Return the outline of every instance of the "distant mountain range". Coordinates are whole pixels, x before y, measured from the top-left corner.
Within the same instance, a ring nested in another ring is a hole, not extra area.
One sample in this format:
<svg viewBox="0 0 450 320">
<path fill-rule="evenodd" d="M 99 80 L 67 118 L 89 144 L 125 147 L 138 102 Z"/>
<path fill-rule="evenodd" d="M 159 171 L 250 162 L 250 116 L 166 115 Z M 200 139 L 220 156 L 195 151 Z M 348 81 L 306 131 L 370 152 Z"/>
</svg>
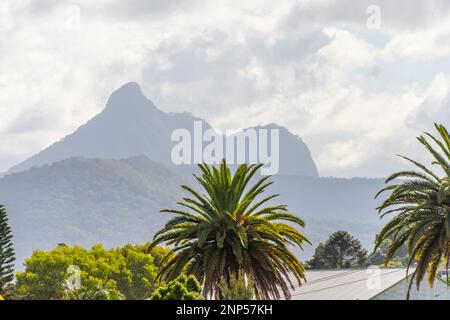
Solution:
<svg viewBox="0 0 450 320">
<path fill-rule="evenodd" d="M 171 134 L 176 129 L 186 129 L 193 134 L 195 120 L 202 121 L 204 130 L 211 128 L 210 124 L 187 113 L 166 113 L 156 108 L 152 101 L 144 96 L 138 84 L 130 82 L 113 92 L 103 111 L 71 134 L 23 162 L 11 168 L 7 173 L 19 172 L 35 166 L 52 163 L 72 157 L 82 157 L 106 159 L 122 159 L 134 156 L 146 155 L 149 159 L 171 165 L 171 150 L 176 143 L 171 141 Z M 301 139 L 284 128 L 274 124 L 270 124 L 261 128 L 277 128 L 280 132 L 280 173 L 318 177 L 318 172 L 307 146 Z"/>
<path fill-rule="evenodd" d="M 194 120 L 203 121 L 203 128 L 212 128 L 208 123 L 187 113 L 164 113 L 145 97 L 136 83 L 127 83 L 111 95 L 104 110 L 73 133 L 25 161 L 10 169 L 0 181 L 0 203 L 6 204 L 14 232 L 14 239 L 19 263 L 35 249 L 51 249 L 60 242 L 88 246 L 100 241 L 108 246 L 117 246 L 127 243 L 139 243 L 150 241 L 155 231 L 167 221 L 169 215 L 159 213 L 160 208 L 174 207 L 182 194 L 181 183 L 193 183 L 191 173 L 197 171 L 194 166 L 178 167 L 172 164 L 170 156 L 174 143 L 169 138 L 174 129 L 184 128 L 192 132 Z M 384 185 L 381 179 L 352 179 L 320 178 L 308 147 L 300 138 L 282 127 L 271 124 L 262 128 L 278 128 L 280 133 L 280 172 L 271 178 L 276 182 L 269 191 L 281 194 L 279 201 L 287 204 L 292 212 L 305 219 L 307 225 L 304 231 L 315 243 L 325 240 L 331 232 L 341 229 L 349 231 L 362 240 L 366 247 L 371 247 L 380 222 L 374 209 L 377 205 L 372 196 Z M 313 247 L 308 247 L 302 257 L 311 256 Z"/>
</svg>

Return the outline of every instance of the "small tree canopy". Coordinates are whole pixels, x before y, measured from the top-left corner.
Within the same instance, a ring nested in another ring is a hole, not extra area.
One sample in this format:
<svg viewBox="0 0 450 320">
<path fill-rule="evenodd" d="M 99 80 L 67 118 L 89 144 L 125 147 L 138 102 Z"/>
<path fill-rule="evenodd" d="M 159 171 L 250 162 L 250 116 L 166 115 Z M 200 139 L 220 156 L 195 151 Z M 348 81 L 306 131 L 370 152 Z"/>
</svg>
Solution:
<svg viewBox="0 0 450 320">
<path fill-rule="evenodd" d="M 175 279 L 171 281 L 155 290 L 150 299 L 153 300 L 203 300 L 203 296 L 201 294 L 202 289 L 197 279 L 191 274 L 188 278 L 186 275 L 182 275 Z"/>
<path fill-rule="evenodd" d="M 329 269 L 356 268 L 368 266 L 368 253 L 362 246 L 359 240 L 355 238 L 346 231 L 338 231 L 330 235 L 329 239 L 324 243 L 320 243 L 316 249 L 313 258 L 308 263 L 308 267 L 311 269 Z"/>
<path fill-rule="evenodd" d="M 17 273 L 17 281 L 16 290 L 17 298 L 53 300 L 58 299 L 105 300 L 127 299 L 131 300 L 148 298 L 155 288 L 155 280 L 157 273 L 157 268 L 153 262 L 153 257 L 146 253 L 146 247 L 128 245 L 118 249 L 107 249 L 98 244 L 93 246 L 91 250 L 79 247 L 60 246 L 48 252 L 40 251 L 35 251 L 32 256 L 25 261 L 25 271 Z M 74 275 L 68 272 L 71 266 L 79 267 L 81 288 L 70 288 L 67 284 L 68 279 Z"/>
</svg>

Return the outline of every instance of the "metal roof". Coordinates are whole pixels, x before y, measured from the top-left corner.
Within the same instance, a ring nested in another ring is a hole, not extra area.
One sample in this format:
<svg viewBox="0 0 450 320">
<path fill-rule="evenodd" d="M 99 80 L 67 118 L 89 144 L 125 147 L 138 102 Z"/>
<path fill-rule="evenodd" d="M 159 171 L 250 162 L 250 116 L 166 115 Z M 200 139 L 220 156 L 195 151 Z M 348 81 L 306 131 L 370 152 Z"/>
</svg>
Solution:
<svg viewBox="0 0 450 320">
<path fill-rule="evenodd" d="M 307 282 L 300 287 L 297 286 L 292 292 L 292 300 L 368 300 L 387 289 L 391 287 L 406 277 L 406 268 L 376 268 L 360 269 L 320 270 L 308 270 L 306 273 Z M 415 270 L 410 270 L 410 275 L 411 273 Z"/>
</svg>

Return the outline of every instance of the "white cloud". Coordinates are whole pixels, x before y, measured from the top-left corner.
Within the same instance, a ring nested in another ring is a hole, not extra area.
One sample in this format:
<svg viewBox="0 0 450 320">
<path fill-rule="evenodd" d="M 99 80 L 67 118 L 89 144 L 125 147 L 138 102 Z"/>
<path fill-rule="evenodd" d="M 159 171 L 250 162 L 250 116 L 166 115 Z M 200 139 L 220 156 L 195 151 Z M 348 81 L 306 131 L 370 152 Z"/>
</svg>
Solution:
<svg viewBox="0 0 450 320">
<path fill-rule="evenodd" d="M 381 10 L 381 30 L 366 29 L 367 8 L 373 1 L 326 0 L 278 1 L 263 0 L 233 1 L 172 0 L 168 1 L 59 1 L 7 0 L 0 3 L 0 137 L 0 171 L 22 160 L 70 132 L 101 110 L 109 94 L 126 81 L 139 81 L 148 97 L 165 111 L 189 111 L 208 120 L 220 130 L 234 129 L 277 121 L 302 136 L 311 148 L 322 174 L 341 176 L 384 176 L 400 165 L 393 155 L 403 152 L 420 158 L 421 150 L 416 147 L 414 136 L 431 127 L 432 122 L 449 120 L 449 69 L 439 68 L 440 59 L 448 57 L 450 48 L 446 39 L 450 33 L 448 0 L 427 1 L 376 1 Z M 425 60 L 438 65 L 425 76 L 420 67 Z"/>
<path fill-rule="evenodd" d="M 386 59 L 395 60 L 403 59 L 424 61 L 447 56 L 450 54 L 450 44 L 448 40 L 450 37 L 450 25 L 444 25 L 440 24 L 434 28 L 396 36 L 385 48 L 384 53 Z"/>
</svg>

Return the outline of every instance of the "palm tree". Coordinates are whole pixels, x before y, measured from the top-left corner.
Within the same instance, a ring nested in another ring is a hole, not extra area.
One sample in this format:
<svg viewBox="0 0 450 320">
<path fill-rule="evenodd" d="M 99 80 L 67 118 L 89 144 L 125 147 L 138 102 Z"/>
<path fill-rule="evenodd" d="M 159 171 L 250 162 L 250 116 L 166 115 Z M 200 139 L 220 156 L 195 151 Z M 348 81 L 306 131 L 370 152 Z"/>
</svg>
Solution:
<svg viewBox="0 0 450 320">
<path fill-rule="evenodd" d="M 261 165 L 240 165 L 233 176 L 224 159 L 219 168 L 202 164 L 198 165 L 202 173 L 201 177 L 194 176 L 206 193 L 201 193 L 184 184 L 182 188 L 191 194 L 192 198 L 185 197 L 179 203 L 184 209 L 165 209 L 161 211 L 176 214 L 155 236 L 152 247 L 164 242 L 175 247 L 169 252 L 159 275 L 167 280 L 175 279 L 183 271 L 196 276 L 203 285 L 203 294 L 207 297 L 221 298 L 220 285 L 222 277 L 229 283 L 232 276 L 238 277 L 241 270 L 252 282 L 256 297 L 261 299 L 280 298 L 280 290 L 286 299 L 290 298 L 289 288 L 293 288 L 293 277 L 300 286 L 305 277 L 305 269 L 288 247 L 296 245 L 302 248 L 304 242 L 310 243 L 306 237 L 291 225 L 297 225 L 304 228 L 304 222 L 299 218 L 289 213 L 285 205 L 262 206 L 279 195 L 272 195 L 256 201 L 257 197 L 262 194 L 273 182 L 267 182 L 269 176 L 264 177 L 251 186 L 250 182 Z"/>
<path fill-rule="evenodd" d="M 418 263 L 411 277 L 407 297 L 408 298 L 414 278 L 418 289 L 427 271 L 429 286 L 433 285 L 437 270 L 441 262 L 445 258 L 447 270 L 449 265 L 450 243 L 450 135 L 443 125 L 435 125 L 440 137 L 439 139 L 428 133 L 417 138 L 420 142 L 429 152 L 433 158 L 432 164 L 438 166 L 440 174 L 434 172 L 423 164 L 405 157 L 401 157 L 414 165 L 417 170 L 398 172 L 392 175 L 385 182 L 390 183 L 397 179 L 401 179 L 398 183 L 392 184 L 378 192 L 377 197 L 386 191 L 390 192 L 389 196 L 378 209 L 382 217 L 390 213 L 396 213 L 395 217 L 385 225 L 377 237 L 375 250 L 385 239 L 393 238 L 386 259 L 386 264 L 392 259 L 398 249 L 406 244 L 410 257 L 408 265 L 408 270 L 414 260 Z M 431 140 L 436 146 L 432 145 Z"/>
</svg>

